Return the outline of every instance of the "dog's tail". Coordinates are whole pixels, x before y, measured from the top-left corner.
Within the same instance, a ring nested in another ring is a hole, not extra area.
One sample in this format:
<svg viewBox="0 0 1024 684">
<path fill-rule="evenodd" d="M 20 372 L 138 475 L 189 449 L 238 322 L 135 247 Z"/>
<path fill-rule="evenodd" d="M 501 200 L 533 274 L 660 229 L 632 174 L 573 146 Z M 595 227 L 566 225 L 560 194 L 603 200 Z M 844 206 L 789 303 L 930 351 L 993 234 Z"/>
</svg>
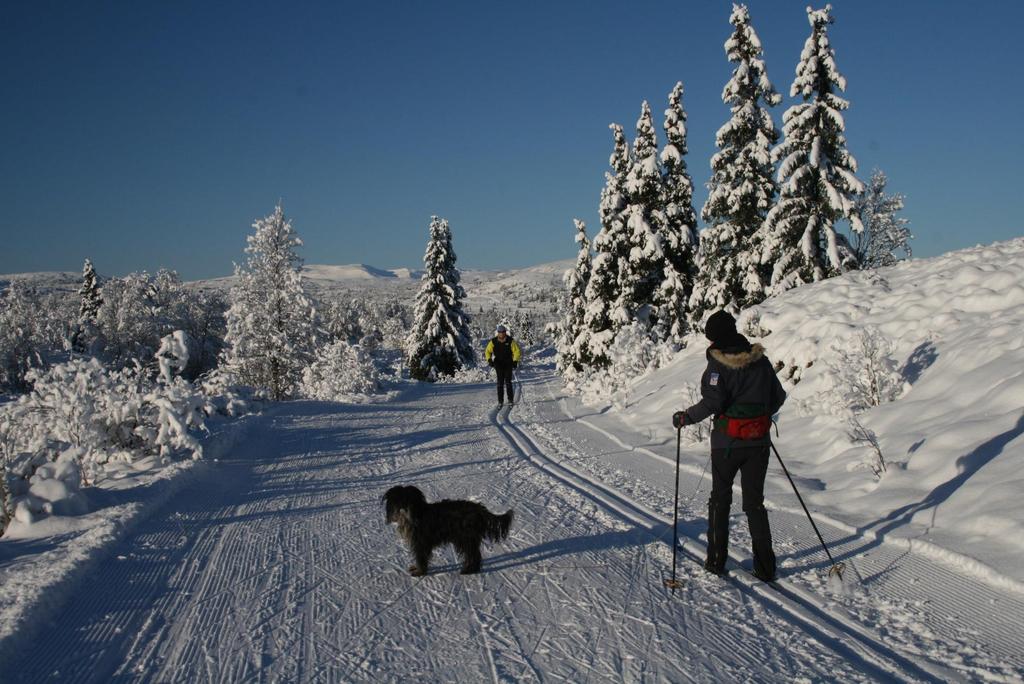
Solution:
<svg viewBox="0 0 1024 684">
<path fill-rule="evenodd" d="M 514 512 L 510 510 L 501 515 L 488 514 L 484 536 L 488 540 L 496 542 L 501 541 L 507 538 L 514 516 Z"/>
</svg>

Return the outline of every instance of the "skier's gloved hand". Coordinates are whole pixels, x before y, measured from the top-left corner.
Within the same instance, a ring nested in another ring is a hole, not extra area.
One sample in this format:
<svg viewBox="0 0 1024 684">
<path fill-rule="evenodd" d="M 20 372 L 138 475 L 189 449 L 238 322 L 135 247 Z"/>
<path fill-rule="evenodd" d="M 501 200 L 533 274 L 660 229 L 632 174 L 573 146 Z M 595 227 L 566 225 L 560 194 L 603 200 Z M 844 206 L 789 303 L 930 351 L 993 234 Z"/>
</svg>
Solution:
<svg viewBox="0 0 1024 684">
<path fill-rule="evenodd" d="M 494 366 L 494 362 L 493 359 L 488 359 L 487 361 L 488 365 L 492 367 Z"/>
<path fill-rule="evenodd" d="M 674 428 L 679 429 L 687 424 L 687 417 L 684 411 L 678 411 L 673 414 L 672 419 L 672 423 Z"/>
<path fill-rule="evenodd" d="M 519 363 L 518 361 L 513 361 L 512 367 L 515 369 L 518 367 Z"/>
</svg>

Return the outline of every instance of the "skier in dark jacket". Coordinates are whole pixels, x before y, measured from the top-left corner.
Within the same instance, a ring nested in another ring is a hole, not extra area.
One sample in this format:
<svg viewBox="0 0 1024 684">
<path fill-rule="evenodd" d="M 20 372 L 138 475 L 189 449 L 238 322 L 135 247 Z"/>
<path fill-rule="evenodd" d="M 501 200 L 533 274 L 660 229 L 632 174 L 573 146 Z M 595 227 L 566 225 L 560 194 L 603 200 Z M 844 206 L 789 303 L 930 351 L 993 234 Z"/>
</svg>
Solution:
<svg viewBox="0 0 1024 684">
<path fill-rule="evenodd" d="M 505 389 L 507 389 L 510 407 L 514 404 L 514 394 L 512 381 L 513 371 L 517 367 L 521 357 L 521 351 L 517 342 L 508 333 L 507 328 L 500 324 L 496 328 L 496 335 L 488 344 L 485 351 L 485 357 L 489 365 L 495 368 L 497 380 L 498 407 L 503 406 Z"/>
<path fill-rule="evenodd" d="M 715 574 L 724 574 L 727 554 L 732 485 L 738 471 L 741 475 L 742 498 L 752 540 L 754 575 L 765 582 L 775 579 L 776 564 L 767 512 L 763 504 L 763 492 L 771 442 L 771 418 L 784 403 L 786 395 L 762 346 L 751 343 L 737 331 L 735 319 L 727 311 L 719 311 L 708 318 L 704 335 L 712 342 L 707 351 L 708 365 L 701 379 L 701 401 L 673 415 L 673 426 L 677 428 L 699 422 L 710 416 L 715 416 L 711 437 L 712 485 L 708 515 L 708 551 L 704 569 Z"/>
</svg>

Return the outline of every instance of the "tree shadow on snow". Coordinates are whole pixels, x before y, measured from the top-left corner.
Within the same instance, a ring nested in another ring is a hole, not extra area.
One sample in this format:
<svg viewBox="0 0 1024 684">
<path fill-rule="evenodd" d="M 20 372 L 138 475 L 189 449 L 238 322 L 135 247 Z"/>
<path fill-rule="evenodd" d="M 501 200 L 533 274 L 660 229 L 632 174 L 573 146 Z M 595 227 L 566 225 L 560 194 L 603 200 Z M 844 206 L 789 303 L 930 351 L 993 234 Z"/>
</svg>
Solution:
<svg viewBox="0 0 1024 684">
<path fill-rule="evenodd" d="M 886 534 L 906 525 L 920 512 L 932 509 L 932 523 L 939 507 L 976 473 L 1002 453 L 1007 444 L 1024 434 L 1024 414 L 1012 428 L 990 439 L 956 461 L 958 474 L 936 487 L 919 501 L 900 507 L 879 520 L 861 527 L 854 532 L 839 539 L 828 542 L 833 558 L 838 562 L 851 559 L 881 545 Z M 820 546 L 809 542 L 805 548 L 786 556 L 790 560 L 812 556 L 817 557 L 824 556 Z M 876 581 L 894 569 L 894 564 L 890 564 L 885 569 L 871 576 L 871 581 Z M 864 535 L 870 532 L 874 533 L 874 539 L 867 539 Z M 819 557 L 822 565 L 827 567 L 827 560 Z"/>
<path fill-rule="evenodd" d="M 908 358 L 900 373 L 907 382 L 911 384 L 916 383 L 926 369 L 927 370 L 937 360 L 939 355 L 935 346 L 930 340 L 926 340 L 915 349 Z"/>
</svg>

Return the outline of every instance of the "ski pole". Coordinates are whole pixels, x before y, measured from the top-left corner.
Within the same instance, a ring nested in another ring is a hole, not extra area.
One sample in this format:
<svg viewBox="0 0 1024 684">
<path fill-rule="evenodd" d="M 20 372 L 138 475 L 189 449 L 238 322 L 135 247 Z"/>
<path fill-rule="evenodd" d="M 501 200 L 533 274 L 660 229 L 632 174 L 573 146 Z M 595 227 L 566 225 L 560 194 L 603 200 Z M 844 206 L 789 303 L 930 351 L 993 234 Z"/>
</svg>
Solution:
<svg viewBox="0 0 1024 684">
<path fill-rule="evenodd" d="M 779 463 L 787 477 L 821 544 L 832 566 L 829 571 L 829 575 L 837 574 L 841 579 L 844 568 L 843 563 L 837 563 L 833 558 L 824 540 L 802 498 L 788 470 L 784 464 L 778 451 L 772 442 L 771 447 L 776 456 Z"/>
<path fill-rule="evenodd" d="M 678 512 L 679 477 L 681 442 L 681 432 L 682 426 L 677 428 L 677 448 L 675 478 L 674 512 L 673 521 L 672 570 L 671 579 L 665 580 L 664 585 L 673 590 L 682 585 L 676 578 L 676 571 L 678 538 L 677 534 Z"/>
</svg>

